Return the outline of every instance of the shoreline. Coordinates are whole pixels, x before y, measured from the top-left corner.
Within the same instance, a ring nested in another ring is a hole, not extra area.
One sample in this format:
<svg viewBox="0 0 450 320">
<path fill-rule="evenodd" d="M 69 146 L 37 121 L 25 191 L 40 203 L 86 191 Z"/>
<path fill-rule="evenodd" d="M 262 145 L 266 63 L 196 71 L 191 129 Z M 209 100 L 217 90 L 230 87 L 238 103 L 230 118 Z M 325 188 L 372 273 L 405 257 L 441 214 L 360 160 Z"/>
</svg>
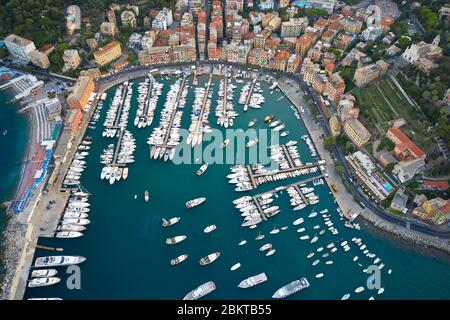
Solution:
<svg viewBox="0 0 450 320">
<path fill-rule="evenodd" d="M 26 231 L 25 225 L 20 223 L 17 216 L 13 213 L 8 212 L 8 206 L 4 210 L 5 227 L 1 235 L 2 242 L 0 246 L 0 261 L 2 265 L 2 272 L 0 275 L 0 299 L 5 299 L 5 289 L 9 280 L 8 279 L 11 274 L 11 267 L 17 264 L 21 249 L 21 247 L 16 244 L 23 244 L 22 240 L 24 239 Z M 11 193 L 10 200 L 6 199 L 5 201 L 13 201 L 17 196 L 23 181 L 24 175 L 32 149 L 32 139 L 36 134 L 36 130 L 33 125 L 33 117 L 29 110 L 26 110 L 23 115 L 26 119 L 27 135 L 26 149 L 22 158 L 21 168 L 14 186 Z M 16 108 L 16 116 L 21 116 L 18 112 L 20 104 Z"/>
<path fill-rule="evenodd" d="M 34 246 L 42 233 L 39 229 L 43 222 L 42 220 L 35 220 L 45 215 L 50 219 L 62 215 L 62 212 L 37 212 L 36 206 L 46 202 L 40 196 L 43 188 L 50 177 L 48 175 L 41 184 L 35 191 L 27 206 L 19 217 L 8 223 L 7 230 L 11 224 L 11 228 L 7 233 L 5 229 L 5 240 L 3 244 L 12 246 L 4 250 L 15 254 L 15 260 L 11 262 L 5 270 L 5 279 L 2 283 L 0 289 L 0 299 L 22 299 L 29 271 L 34 255 Z M 124 81 L 139 78 L 148 73 L 152 69 L 152 65 L 144 70 L 140 70 L 121 75 L 105 83 L 97 82 L 96 93 L 99 94 Z M 321 128 L 312 130 L 305 119 L 302 114 L 301 119 L 309 134 L 313 140 L 316 148 L 321 158 L 327 159 L 328 171 L 330 176 L 335 173 L 333 161 L 328 161 L 331 157 L 328 151 L 324 152 L 323 141 L 315 137 L 314 132 Z M 95 105 L 84 118 L 80 130 L 74 138 L 74 142 L 67 158 L 65 165 L 71 162 L 73 155 L 76 150 L 72 150 L 84 136 L 86 129 L 95 110 L 98 100 L 95 100 Z M 383 232 L 390 235 L 398 237 L 416 245 L 418 240 L 414 241 L 401 237 L 400 231 L 395 228 L 389 229 L 390 228 L 383 229 L 381 224 L 369 220 L 369 215 L 366 221 L 365 215 L 361 214 L 363 219 L 379 232 Z M 353 196 L 343 186 L 338 189 L 342 191 L 333 193 L 333 196 L 343 211 L 345 207 L 349 206 L 349 198 Z M 54 175 L 59 179 L 66 173 L 63 165 L 58 170 L 54 170 L 50 176 Z M 167 66 L 163 67 L 159 67 L 158 73 L 162 70 L 177 70 L 181 66 Z M 288 96 L 284 90 L 280 89 L 289 101 L 294 104 L 299 112 L 298 108 L 295 104 Z M 60 185 L 56 182 L 50 188 L 59 190 Z M 216 64 L 200 64 L 200 66 L 214 67 L 220 64 Z M 446 254 L 450 253 L 450 241 L 447 240 L 448 250 L 443 250 Z M 7 240 L 6 235 L 10 238 L 19 237 L 19 240 Z M 435 247 L 437 244 L 432 241 L 428 245 Z M 350 206 L 357 204 L 352 198 Z M 325 178 L 331 190 L 329 178 Z M 187 67 L 194 64 L 188 64 L 183 67 Z M 307 112 L 310 112 L 309 107 L 306 107 Z M 11 275 L 7 279 L 6 274 Z M 55 192 L 54 189 L 48 193 Z M 406 230 L 414 233 L 416 231 Z M 366 208 L 363 212 L 369 211 Z M 31 144 L 27 147 L 30 149 Z M 39 213 L 40 217 L 35 213 Z M 387 224 L 391 223 L 386 221 Z"/>
</svg>

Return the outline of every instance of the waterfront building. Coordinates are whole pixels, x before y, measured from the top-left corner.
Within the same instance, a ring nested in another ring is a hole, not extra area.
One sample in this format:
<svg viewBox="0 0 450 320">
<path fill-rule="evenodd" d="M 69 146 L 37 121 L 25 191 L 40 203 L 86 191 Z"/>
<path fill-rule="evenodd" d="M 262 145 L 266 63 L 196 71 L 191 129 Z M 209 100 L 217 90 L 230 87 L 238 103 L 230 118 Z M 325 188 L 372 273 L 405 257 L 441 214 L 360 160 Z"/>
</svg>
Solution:
<svg viewBox="0 0 450 320">
<path fill-rule="evenodd" d="M 112 41 L 106 45 L 100 48 L 96 51 L 94 53 L 94 57 L 97 64 L 102 66 L 107 64 L 115 60 L 121 56 L 122 52 L 121 47 L 119 42 L 114 40 L 115 41 Z"/>
<path fill-rule="evenodd" d="M 115 72 L 117 72 L 125 68 L 128 64 L 128 54 L 123 54 L 121 57 L 112 63 L 111 64 L 111 69 Z"/>
<path fill-rule="evenodd" d="M 225 44 L 224 47 L 226 58 L 227 61 L 236 63 L 245 64 L 247 63 L 248 53 L 249 55 L 250 48 L 244 45 L 240 45 L 235 43 L 231 43 L 229 44 Z"/>
<path fill-rule="evenodd" d="M 71 89 L 71 92 L 67 98 L 67 102 L 70 108 L 79 109 L 82 111 L 89 99 L 90 95 L 94 92 L 95 86 L 93 78 L 89 76 L 79 76 L 75 84 Z"/>
<path fill-rule="evenodd" d="M 408 196 L 405 194 L 404 193 L 404 187 L 402 187 L 398 189 L 394 197 L 391 202 L 390 207 L 392 209 L 396 210 L 400 212 L 405 213 L 407 212 L 407 208 L 406 205 L 408 200 Z"/>
<path fill-rule="evenodd" d="M 50 67 L 50 63 L 47 55 L 37 50 L 34 50 L 30 52 L 29 56 L 31 63 L 32 63 L 42 69 L 46 69 Z"/>
<path fill-rule="evenodd" d="M 359 87 L 363 86 L 372 81 L 380 77 L 385 74 L 389 65 L 383 60 L 380 60 L 375 63 L 361 67 L 355 70 L 354 78 L 353 79 L 356 85 Z"/>
<path fill-rule="evenodd" d="M 11 34 L 4 39 L 4 43 L 9 53 L 16 62 L 23 64 L 27 64 L 30 60 L 30 53 L 36 49 L 34 42 L 27 39 L 21 37 L 14 34 Z"/>
<path fill-rule="evenodd" d="M 320 72 L 321 72 L 320 66 L 316 63 L 312 62 L 310 58 L 305 58 L 303 61 L 301 68 L 301 73 L 303 77 L 303 79 L 307 84 L 311 84 L 313 79 L 314 75 Z"/>
<path fill-rule="evenodd" d="M 163 64 L 170 63 L 171 61 L 171 47 L 169 46 L 161 46 L 157 47 L 152 47 L 145 51 L 144 50 L 139 53 L 139 61 L 141 65 Z"/>
<path fill-rule="evenodd" d="M 114 36 L 118 33 L 118 29 L 115 23 L 107 22 L 103 22 L 100 26 L 100 33 L 109 36 Z"/>
<path fill-rule="evenodd" d="M 312 83 L 312 86 L 317 92 L 322 93 L 323 93 L 327 82 L 327 77 L 322 73 L 317 73 L 313 75 L 311 85 Z"/>
<path fill-rule="evenodd" d="M 134 13 L 135 12 L 126 10 L 127 11 L 123 11 L 120 16 L 122 25 L 125 26 L 129 27 L 133 30 L 136 26 L 136 18 Z"/>
<path fill-rule="evenodd" d="M 101 72 L 99 68 L 91 68 L 89 69 L 85 69 L 80 72 L 79 76 L 88 76 L 94 79 L 101 77 Z"/>
<path fill-rule="evenodd" d="M 298 19 L 291 19 L 287 21 L 281 23 L 281 36 L 282 38 L 287 37 L 298 37 L 305 31 L 307 26 L 308 26 L 308 19 L 306 18 L 300 18 Z"/>
<path fill-rule="evenodd" d="M 281 51 L 277 52 L 274 58 L 274 64 L 273 68 L 276 70 L 280 71 L 284 71 L 287 69 L 286 68 L 290 54 L 288 51 L 284 50 L 279 50 Z"/>
<path fill-rule="evenodd" d="M 298 71 L 300 67 L 301 62 L 301 58 L 300 55 L 296 54 L 291 54 L 287 62 L 286 68 L 286 72 L 296 74 Z"/>
<path fill-rule="evenodd" d="M 63 57 L 64 65 L 64 70 L 77 69 L 80 64 L 81 60 L 77 50 L 75 49 L 68 49 L 70 50 L 65 50 L 62 59 Z"/>
<path fill-rule="evenodd" d="M 392 193 L 393 189 L 392 187 L 377 170 L 375 165 L 372 161 L 369 156 L 364 153 L 360 151 L 354 153 L 344 157 L 349 165 L 352 174 L 365 192 L 377 203 L 385 199 Z"/>
</svg>

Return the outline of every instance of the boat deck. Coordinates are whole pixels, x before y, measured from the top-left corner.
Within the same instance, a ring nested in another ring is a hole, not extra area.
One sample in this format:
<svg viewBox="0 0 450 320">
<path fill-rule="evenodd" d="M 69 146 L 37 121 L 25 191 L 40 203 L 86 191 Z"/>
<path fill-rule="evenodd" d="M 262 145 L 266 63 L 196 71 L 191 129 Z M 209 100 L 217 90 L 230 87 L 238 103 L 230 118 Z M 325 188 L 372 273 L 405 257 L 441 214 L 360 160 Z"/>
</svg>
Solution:
<svg viewBox="0 0 450 320">
<path fill-rule="evenodd" d="M 294 163 L 291 157 L 289 152 L 284 144 L 282 145 L 281 146 L 284 153 L 285 157 L 287 160 L 291 168 L 295 167 Z"/>
<path fill-rule="evenodd" d="M 119 126 L 120 119 L 123 107 L 128 89 L 129 89 L 130 85 L 126 85 L 128 86 L 124 86 L 122 90 L 122 97 L 121 102 L 116 115 L 116 119 L 115 119 L 113 128 L 118 128 Z"/>
<path fill-rule="evenodd" d="M 211 86 L 213 76 L 211 72 L 206 89 L 202 104 L 201 111 L 200 109 L 200 114 L 198 118 L 199 120 L 196 124 L 194 134 L 198 133 L 200 128 L 200 124 L 203 123 L 203 116 L 205 111 L 206 103 L 207 105 L 208 96 Z"/>
<path fill-rule="evenodd" d="M 121 145 L 122 138 L 125 130 L 121 129 L 120 128 L 118 140 L 116 146 L 115 153 L 114 151 L 113 162 L 112 160 L 111 165 L 117 165 L 117 159 L 118 155 Z"/>
<path fill-rule="evenodd" d="M 150 77 L 150 83 L 148 89 L 147 97 L 146 98 L 143 112 L 143 116 L 139 117 L 141 118 L 145 118 L 147 116 L 149 104 L 149 100 L 151 99 L 152 95 L 152 91 L 154 83 L 154 79 L 153 81 Z"/>
</svg>

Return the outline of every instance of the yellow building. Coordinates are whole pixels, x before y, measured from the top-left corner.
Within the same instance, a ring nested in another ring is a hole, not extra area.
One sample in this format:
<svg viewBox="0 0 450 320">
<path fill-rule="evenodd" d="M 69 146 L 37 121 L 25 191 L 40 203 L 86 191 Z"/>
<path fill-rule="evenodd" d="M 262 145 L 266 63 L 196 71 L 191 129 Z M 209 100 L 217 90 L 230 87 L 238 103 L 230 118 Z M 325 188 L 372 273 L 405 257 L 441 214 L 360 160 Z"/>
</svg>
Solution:
<svg viewBox="0 0 450 320">
<path fill-rule="evenodd" d="M 67 99 L 68 104 L 70 108 L 73 108 L 83 110 L 85 106 L 88 101 L 91 94 L 95 90 L 95 85 L 92 77 L 88 76 L 79 76 L 74 86 L 72 87 L 71 92 Z"/>
<path fill-rule="evenodd" d="M 115 60 L 121 56 L 122 52 L 121 47 L 119 42 L 114 40 L 103 47 L 99 48 L 98 50 L 94 52 L 94 56 L 96 63 L 102 66 L 107 64 Z"/>
<path fill-rule="evenodd" d="M 358 148 L 362 147 L 364 145 L 370 141 L 371 136 L 367 129 L 364 126 L 358 119 L 350 118 L 351 119 L 347 119 L 344 123 L 344 131 Z"/>
<path fill-rule="evenodd" d="M 30 61 L 35 65 L 43 69 L 45 69 L 49 68 L 50 64 L 49 60 L 46 54 L 43 53 L 37 50 L 33 50 L 29 55 Z"/>
<path fill-rule="evenodd" d="M 337 115 L 332 115 L 329 121 L 330 128 L 333 136 L 335 137 L 339 136 L 341 131 L 342 127 L 341 123 Z"/>
<path fill-rule="evenodd" d="M 79 66 L 80 62 L 80 58 L 77 50 L 65 50 L 63 56 L 64 66 L 65 70 L 74 69 L 75 69 Z"/>
</svg>

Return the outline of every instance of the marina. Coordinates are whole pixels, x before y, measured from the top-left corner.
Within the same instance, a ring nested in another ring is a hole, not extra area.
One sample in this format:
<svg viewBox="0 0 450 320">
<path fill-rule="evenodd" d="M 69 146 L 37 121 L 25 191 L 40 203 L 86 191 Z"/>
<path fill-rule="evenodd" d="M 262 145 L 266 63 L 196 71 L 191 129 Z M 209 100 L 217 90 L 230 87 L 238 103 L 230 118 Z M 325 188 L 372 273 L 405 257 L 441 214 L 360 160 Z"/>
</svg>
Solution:
<svg viewBox="0 0 450 320">
<path fill-rule="evenodd" d="M 80 237 L 68 239 L 54 238 L 40 238 L 35 257 L 45 257 L 49 253 L 43 247 L 64 248 L 64 255 L 83 257 L 87 261 L 79 264 L 83 275 L 83 290 L 68 290 L 63 284 L 28 289 L 24 298 L 56 297 L 67 299 L 111 299 L 123 297 L 123 289 L 127 290 L 127 299 L 270 299 L 278 289 L 302 277 L 308 279 L 309 288 L 291 295 L 286 299 L 339 299 L 351 291 L 351 298 L 364 299 L 374 296 L 378 299 L 391 298 L 402 292 L 402 297 L 415 296 L 419 285 L 421 294 L 432 292 L 436 295 L 447 295 L 448 288 L 437 287 L 419 279 L 414 284 L 404 278 L 412 276 L 413 270 L 404 270 L 395 253 L 398 248 L 388 240 L 375 237 L 363 229 L 345 228 L 332 194 L 326 183 L 317 183 L 326 174 L 319 167 L 324 165 L 302 137 L 307 134 L 305 127 L 294 116 L 286 98 L 275 103 L 281 94 L 275 91 L 260 110 L 255 109 L 235 117 L 234 127 L 245 128 L 252 119 L 257 118 L 255 128 L 267 128 L 263 118 L 273 113 L 298 140 L 299 159 L 303 165 L 296 165 L 288 146 L 281 148 L 289 168 L 280 168 L 278 172 L 257 172 L 259 168 L 247 163 L 244 167 L 251 189 L 239 192 L 227 179 L 231 168 L 237 164 L 213 164 L 199 156 L 199 161 L 193 165 L 149 160 L 148 137 L 159 126 L 170 87 L 178 81 L 175 105 L 179 103 L 185 86 L 190 86 L 184 98 L 185 111 L 180 114 L 179 128 L 189 128 L 192 121 L 189 116 L 195 96 L 194 88 L 211 86 L 218 88 L 219 80 L 207 74 L 196 77 L 197 85 L 193 85 L 194 77 L 187 75 L 164 77 L 154 76 L 163 86 L 163 91 L 155 109 L 155 120 L 148 128 L 126 127 L 136 141 L 132 174 L 124 181 L 111 185 L 99 182 L 103 164 L 99 162 L 100 156 L 111 141 L 102 136 L 102 128 L 90 129 L 85 134 L 92 137 L 92 143 L 80 166 L 85 166 L 78 182 L 90 193 L 87 201 L 83 201 L 85 196 L 72 194 L 73 199 L 70 212 L 80 214 L 80 219 L 65 221 L 82 223 L 81 213 L 89 215 L 89 225 Z M 254 210 L 267 218 L 254 229 L 242 228 L 242 216 L 237 216 L 235 199 L 247 196 L 248 202 L 254 202 Z M 365 285 L 368 275 L 365 271 L 377 258 L 382 270 L 384 292 L 367 290 L 354 295 L 355 288 Z M 305 229 L 303 234 L 311 239 L 318 237 L 315 242 L 299 240 L 296 227 L 275 234 L 270 231 L 291 224 L 300 217 L 304 218 L 301 227 Z M 170 130 L 166 130 L 150 143 L 150 150 L 174 148 L 169 142 Z M 295 189 L 305 206 L 297 211 L 292 210 L 290 188 Z M 99 121 L 105 117 L 117 87 L 109 89 Z M 111 266 L 111 261 L 125 261 L 133 263 L 133 274 L 123 274 L 123 265 Z M 167 114 L 164 128 L 172 128 L 175 116 L 182 108 Z M 266 280 L 253 286 L 251 280 L 238 287 L 241 282 L 263 273 Z M 185 202 L 202 197 L 208 199 L 199 205 L 187 210 Z M 210 163 L 207 173 L 199 176 L 194 173 L 202 163 Z M 319 260 L 315 266 L 306 258 L 312 251 Z M 138 103 L 135 95 L 131 99 L 131 113 L 137 108 Z M 142 199 L 145 190 L 150 190 L 151 198 L 148 203 Z M 214 90 L 209 99 L 216 102 L 219 90 Z M 258 249 L 268 242 L 273 246 L 263 252 Z M 58 275 L 63 283 L 68 276 L 62 270 Z M 243 87 L 234 78 L 230 80 L 239 90 Z M 261 88 L 266 93 L 270 85 L 262 81 Z M 131 85 L 133 89 L 144 79 L 135 79 Z M 258 242 L 255 238 L 265 234 L 265 240 Z M 312 197 L 317 197 L 315 205 L 308 202 Z M 233 97 L 234 106 L 238 104 L 239 97 Z M 356 254 L 361 257 L 356 262 L 352 259 Z M 318 273 L 324 273 L 323 278 L 315 278 Z M 348 273 L 352 277 L 342 277 L 343 272 Z M 345 240 L 349 249 L 340 245 Z M 320 258 L 324 254 L 329 254 L 328 259 Z M 203 257 L 206 265 L 198 264 Z M 307 173 L 300 170 L 315 168 Z M 234 150 L 241 154 L 247 150 Z M 315 217 L 307 217 L 316 211 Z M 121 279 L 118 284 L 112 278 Z M 362 253 L 367 251 L 373 258 Z"/>
</svg>

